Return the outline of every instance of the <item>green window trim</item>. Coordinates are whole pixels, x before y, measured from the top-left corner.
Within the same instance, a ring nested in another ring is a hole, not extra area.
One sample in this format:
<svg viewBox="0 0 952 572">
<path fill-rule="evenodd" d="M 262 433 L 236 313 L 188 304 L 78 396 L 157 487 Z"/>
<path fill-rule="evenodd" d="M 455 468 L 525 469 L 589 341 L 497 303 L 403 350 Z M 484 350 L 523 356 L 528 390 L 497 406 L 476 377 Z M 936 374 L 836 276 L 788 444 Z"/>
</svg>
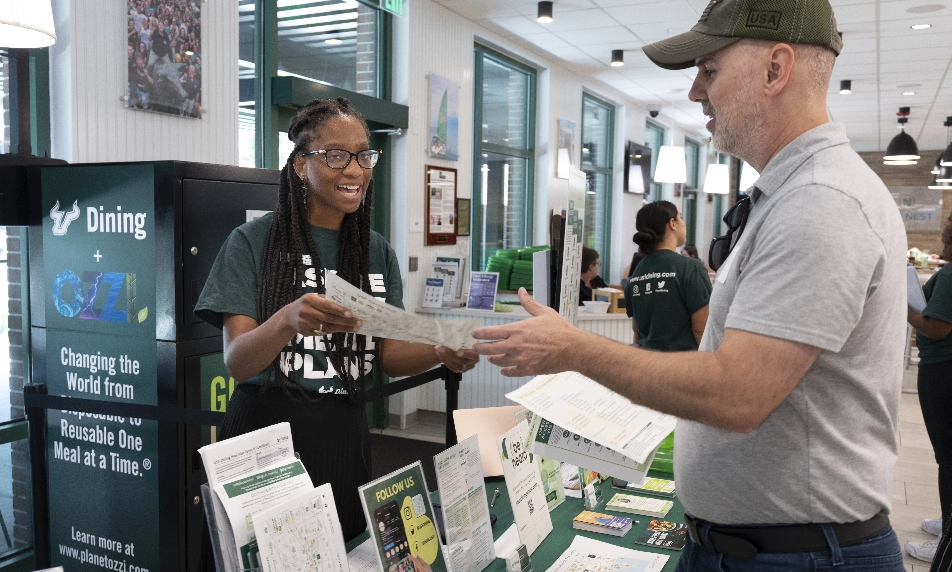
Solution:
<svg viewBox="0 0 952 572">
<path fill-rule="evenodd" d="M 585 119 L 587 107 L 593 107 L 606 113 L 606 128 L 603 139 L 597 142 L 605 147 L 605 166 L 600 166 L 594 162 L 582 162 L 583 151 L 580 150 L 580 167 L 587 175 L 587 179 L 593 182 L 599 179 L 603 182 L 602 188 L 594 188 L 594 198 L 602 203 L 601 215 L 598 220 L 589 221 L 587 216 L 583 233 L 585 245 L 598 251 L 602 266 L 600 272 L 601 276 L 610 276 L 611 244 L 612 228 L 611 221 L 614 175 L 615 106 L 608 102 L 583 91 L 583 103 L 581 131 L 583 148 L 586 142 L 593 143 L 595 139 L 587 132 Z M 601 227 L 601 233 L 591 230 Z M 601 240 L 596 240 L 597 235 L 601 235 Z M 589 195 L 585 198 L 588 206 Z M 590 214 L 586 206 L 586 215 Z"/>
<path fill-rule="evenodd" d="M 535 185 L 536 149 L 535 142 L 536 116 L 537 70 L 532 67 L 498 52 L 487 46 L 475 42 L 474 47 L 473 163 L 472 184 L 471 221 L 482 221 L 484 214 L 479 194 L 482 183 L 482 153 L 490 153 L 523 159 L 527 162 L 526 173 L 526 194 L 524 201 L 522 244 L 528 246 L 532 242 Z M 524 146 L 511 147 L 483 141 L 483 104 L 484 62 L 488 60 L 497 65 L 523 73 L 527 76 L 527 87 L 525 98 L 526 127 L 523 136 Z M 471 270 L 482 270 L 481 263 L 485 255 L 481 225 L 472 222 L 470 248 Z"/>
<path fill-rule="evenodd" d="M 662 199 L 662 184 L 654 182 L 654 176 L 658 158 L 660 151 L 660 147 L 664 145 L 665 135 L 665 131 L 664 127 L 650 121 L 646 121 L 645 134 L 645 145 L 652 149 L 651 162 L 651 180 L 649 196 L 651 202 Z"/>
</svg>

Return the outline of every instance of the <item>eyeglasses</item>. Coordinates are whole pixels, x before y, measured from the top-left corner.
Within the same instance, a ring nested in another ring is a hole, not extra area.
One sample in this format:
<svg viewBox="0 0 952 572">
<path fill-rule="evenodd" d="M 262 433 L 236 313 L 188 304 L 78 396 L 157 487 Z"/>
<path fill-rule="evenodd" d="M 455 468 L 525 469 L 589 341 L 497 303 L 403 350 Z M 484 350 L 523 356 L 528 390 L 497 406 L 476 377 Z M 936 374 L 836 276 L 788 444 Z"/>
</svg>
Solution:
<svg viewBox="0 0 952 572">
<path fill-rule="evenodd" d="M 341 149 L 318 150 L 301 153 L 301 157 L 307 157 L 313 155 L 322 155 L 328 167 L 332 169 L 345 169 L 350 163 L 355 156 L 358 164 L 362 169 L 372 169 L 377 163 L 382 152 L 383 151 L 370 149 L 361 151 L 354 153 Z"/>
<path fill-rule="evenodd" d="M 746 225 L 751 206 L 751 196 L 746 196 L 740 200 L 724 215 L 723 220 L 728 226 L 728 231 L 726 235 L 715 237 L 711 243 L 708 260 L 711 269 L 716 271 L 728 257 L 739 239 Z"/>
</svg>

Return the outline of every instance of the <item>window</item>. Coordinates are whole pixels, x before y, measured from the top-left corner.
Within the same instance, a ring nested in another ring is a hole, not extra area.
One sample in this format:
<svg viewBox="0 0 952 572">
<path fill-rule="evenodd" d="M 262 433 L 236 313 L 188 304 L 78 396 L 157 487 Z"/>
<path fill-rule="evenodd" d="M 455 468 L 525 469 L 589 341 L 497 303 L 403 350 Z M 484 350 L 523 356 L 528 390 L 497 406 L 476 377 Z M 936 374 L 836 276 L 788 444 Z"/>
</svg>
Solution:
<svg viewBox="0 0 952 572">
<path fill-rule="evenodd" d="M 239 0 L 239 26 L 238 30 L 239 42 L 238 50 L 239 104 L 238 126 L 239 166 L 244 167 L 256 167 L 255 152 L 256 136 L 255 113 L 256 109 L 255 92 L 254 16 L 255 0 Z"/>
<path fill-rule="evenodd" d="M 724 215 L 723 202 L 724 204 L 725 195 L 714 195 L 714 208 L 712 209 L 714 214 L 712 236 L 722 236 L 726 231 L 723 224 L 722 218 Z M 716 153 L 716 164 L 729 164 L 730 155 L 722 153 Z"/>
<path fill-rule="evenodd" d="M 610 257 L 611 220 L 610 215 L 611 209 L 613 174 L 614 106 L 587 94 L 583 94 L 581 169 L 586 173 L 586 186 L 585 215 L 583 234 L 583 244 L 598 251 L 602 262 L 601 275 L 610 275 L 608 264 Z"/>
<path fill-rule="evenodd" d="M 9 98 L 6 96 L 10 86 L 10 69 L 6 50 L 0 50 L 0 154 L 4 154 L 13 152 L 10 147 L 10 132 L 11 118 L 9 106 Z"/>
<path fill-rule="evenodd" d="M 664 144 L 664 128 L 650 122 L 646 122 L 645 135 L 645 145 L 651 149 L 651 176 L 652 182 L 650 186 L 650 201 L 661 200 L 662 184 L 653 182 L 654 175 L 661 146 Z"/>
<path fill-rule="evenodd" d="M 685 139 L 686 180 L 684 196 L 682 202 L 682 216 L 686 225 L 686 244 L 696 245 L 697 209 L 697 190 L 699 182 L 699 169 L 700 145 L 693 140 Z"/>
<path fill-rule="evenodd" d="M 278 129 L 287 129 L 287 121 L 282 126 L 269 102 L 261 102 L 261 86 L 273 76 L 292 76 L 377 98 L 389 97 L 385 66 L 389 59 L 389 15 L 380 11 L 377 2 L 358 0 L 239 0 L 239 87 L 239 166 L 280 167 L 286 156 L 279 156 Z"/>
<path fill-rule="evenodd" d="M 531 238 L 532 199 L 534 184 L 534 153 L 536 73 L 533 69 L 477 44 L 475 49 L 474 138 L 474 192 L 472 240 L 473 270 L 485 269 L 489 257 L 501 248 L 517 248 L 527 246 Z"/>
<path fill-rule="evenodd" d="M 354 0 L 300 0 L 293 2 L 278 1 L 277 22 L 277 47 L 278 75 L 295 75 L 355 92 L 375 97 L 379 96 L 377 88 L 378 8 Z"/>
</svg>

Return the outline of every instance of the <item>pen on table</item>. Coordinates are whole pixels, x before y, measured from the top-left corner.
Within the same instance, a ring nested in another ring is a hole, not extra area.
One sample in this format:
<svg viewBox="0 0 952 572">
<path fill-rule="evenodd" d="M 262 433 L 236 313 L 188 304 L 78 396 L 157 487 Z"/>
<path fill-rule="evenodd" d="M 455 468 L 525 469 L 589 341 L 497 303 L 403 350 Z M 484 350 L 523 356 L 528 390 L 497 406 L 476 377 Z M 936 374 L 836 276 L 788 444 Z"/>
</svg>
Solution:
<svg viewBox="0 0 952 572">
<path fill-rule="evenodd" d="M 498 497 L 500 491 L 498 487 L 497 487 L 494 492 L 489 506 L 492 508 L 494 507 L 494 504 Z"/>
</svg>

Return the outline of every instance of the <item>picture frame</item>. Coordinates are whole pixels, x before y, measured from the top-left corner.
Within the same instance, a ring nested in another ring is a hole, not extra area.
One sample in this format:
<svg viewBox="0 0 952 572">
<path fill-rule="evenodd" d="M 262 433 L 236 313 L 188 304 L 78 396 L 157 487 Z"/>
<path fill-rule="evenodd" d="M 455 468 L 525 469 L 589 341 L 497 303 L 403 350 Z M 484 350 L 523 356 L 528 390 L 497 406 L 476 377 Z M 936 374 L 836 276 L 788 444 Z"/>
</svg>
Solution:
<svg viewBox="0 0 952 572">
<path fill-rule="evenodd" d="M 425 222 L 424 246 L 452 245 L 456 244 L 458 222 L 457 211 L 457 169 L 430 165 L 425 165 L 425 174 L 424 196 L 425 204 Z"/>
<path fill-rule="evenodd" d="M 470 236 L 471 212 L 471 199 L 457 198 L 457 228 L 456 232 L 457 236 Z"/>
</svg>

